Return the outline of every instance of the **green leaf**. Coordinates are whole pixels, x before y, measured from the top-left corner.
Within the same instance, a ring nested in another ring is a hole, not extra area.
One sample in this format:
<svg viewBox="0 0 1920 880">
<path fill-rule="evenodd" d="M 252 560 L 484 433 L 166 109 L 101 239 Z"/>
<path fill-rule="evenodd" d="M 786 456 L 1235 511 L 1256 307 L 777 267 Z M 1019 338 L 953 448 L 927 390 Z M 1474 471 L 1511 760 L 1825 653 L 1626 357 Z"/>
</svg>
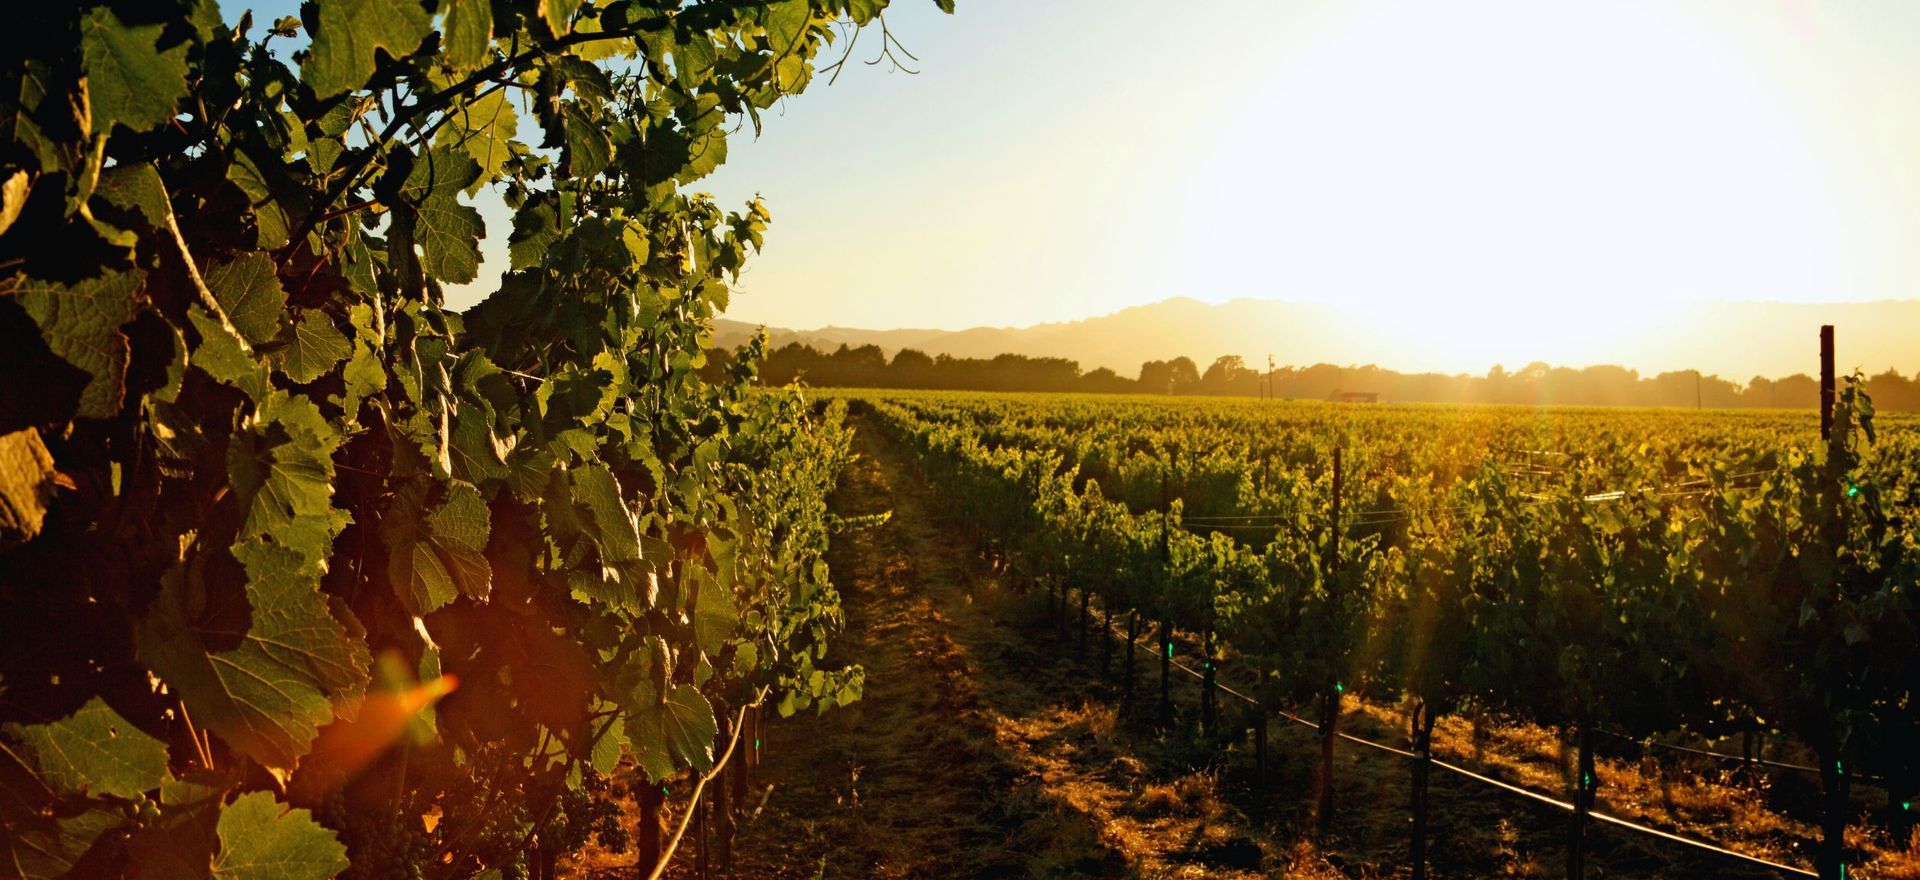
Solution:
<svg viewBox="0 0 1920 880">
<path fill-rule="evenodd" d="M 155 233 L 168 234 L 171 205 L 163 182 L 156 168 L 150 163 L 115 165 L 102 171 L 94 192 L 94 197 L 119 210 L 137 215 L 148 228 Z"/>
<path fill-rule="evenodd" d="M 514 215 L 514 227 L 509 237 L 509 267 L 516 271 L 537 266 L 544 260 L 550 247 L 560 236 L 558 214 L 551 195 L 542 194 L 524 204 Z"/>
<path fill-rule="evenodd" d="M 435 138 L 436 146 L 454 146 L 463 149 L 479 167 L 479 175 L 465 190 L 469 196 L 487 183 L 498 179 L 503 165 L 512 153 L 510 145 L 517 133 L 517 116 L 505 89 L 490 92 L 452 112 L 452 117 Z"/>
<path fill-rule="evenodd" d="M 330 0 L 319 5 L 309 58 L 302 64 L 301 77 L 321 99 L 359 88 L 373 75 L 376 65 L 376 51 L 383 50 L 397 60 L 413 54 L 431 30 L 430 17 L 416 0 Z"/>
<path fill-rule="evenodd" d="M 328 880 L 349 868 L 345 847 L 331 831 L 314 822 L 308 809 L 289 808 L 275 800 L 271 793 L 262 791 L 244 795 L 222 810 L 216 828 L 221 848 L 213 863 L 213 880 Z"/>
<path fill-rule="evenodd" d="M 188 307 L 189 320 L 201 337 L 201 343 L 191 352 L 190 363 L 216 380 L 241 390 L 257 402 L 269 393 L 269 380 L 266 365 L 248 349 L 245 341 L 233 330 L 224 325 L 213 315 L 196 303 Z"/>
<path fill-rule="evenodd" d="M 443 49 L 445 61 L 457 71 L 467 71 L 481 66 L 488 59 L 493 21 L 491 0 L 452 0 L 446 6 L 446 15 L 443 30 Z"/>
<path fill-rule="evenodd" d="M 142 880 L 205 880 L 217 849 L 216 824 L 225 794 L 232 786 L 232 781 L 203 770 L 190 772 L 185 779 L 165 782 L 160 788 L 158 820 L 145 823 L 135 831 L 129 843 L 129 856 L 140 867 L 136 875 Z"/>
<path fill-rule="evenodd" d="M 716 655 L 733 634 L 738 623 L 738 615 L 731 598 L 714 577 L 698 566 L 684 566 L 683 571 L 698 572 L 699 585 L 695 595 L 695 606 L 692 613 L 697 646 L 708 655 Z"/>
<path fill-rule="evenodd" d="M 615 724 L 608 728 L 593 745 L 589 758 L 590 765 L 597 771 L 603 774 L 610 774 L 615 770 L 621 757 L 623 748 L 627 743 L 625 724 Z"/>
<path fill-rule="evenodd" d="M 344 387 L 340 405 L 349 420 L 357 422 L 361 405 L 367 399 L 385 389 L 387 381 L 387 372 L 379 355 L 368 343 L 357 339 L 354 344 L 354 352 L 343 371 Z"/>
<path fill-rule="evenodd" d="M 81 21 L 81 46 L 92 113 L 92 128 L 95 133 L 106 133 L 117 122 L 136 132 L 146 131 L 173 119 L 177 102 L 187 94 L 187 45 L 183 43 L 163 52 L 156 47 L 164 29 L 162 24 L 127 26 L 107 6 L 95 9 Z"/>
<path fill-rule="evenodd" d="M 604 126 L 589 115 L 581 102 L 574 101 L 565 103 L 563 111 L 566 133 L 566 174 L 576 178 L 587 178 L 595 176 L 605 169 L 612 157 L 612 144 L 604 130 Z"/>
<path fill-rule="evenodd" d="M 71 871 L 101 836 L 125 823 L 125 816 L 118 809 L 90 809 L 75 816 L 58 818 L 41 812 L 28 812 L 0 797 L 0 862 L 9 868 L 8 876 L 34 880 L 53 880 L 72 877 Z"/>
<path fill-rule="evenodd" d="M 763 25 L 766 29 L 771 50 L 777 55 L 788 55 L 798 51 L 811 16 L 810 0 L 780 0 L 763 7 Z"/>
<path fill-rule="evenodd" d="M 264 252 L 247 252 L 229 261 L 214 265 L 204 273 L 204 280 L 234 326 L 250 344 L 259 345 L 271 340 L 278 332 L 287 296 L 279 281 L 272 257 Z"/>
<path fill-rule="evenodd" d="M 303 384 L 311 382 L 330 372 L 353 351 L 350 344 L 326 312 L 316 309 L 298 310 L 284 335 L 286 345 L 273 354 L 274 361 L 294 382 Z"/>
<path fill-rule="evenodd" d="M 479 483 L 506 478 L 510 473 L 506 460 L 506 453 L 511 450 L 493 431 L 491 413 L 483 407 L 470 404 L 462 404 L 455 418 L 449 448 L 457 476 L 470 482 Z"/>
<path fill-rule="evenodd" d="M 581 6 L 582 0 L 539 0 L 539 8 L 541 17 L 548 25 L 555 37 L 562 37 L 571 33 L 571 23 L 574 15 Z"/>
<path fill-rule="evenodd" d="M 128 340 L 119 329 L 135 317 L 144 304 L 143 271 L 113 272 L 69 285 L 22 276 L 13 297 L 39 327 L 50 351 L 91 376 L 80 397 L 78 416 L 108 419 L 120 411 L 124 396 L 124 382 L 130 350 Z"/>
<path fill-rule="evenodd" d="M 705 81 L 713 69 L 717 59 L 717 54 L 711 36 L 704 32 L 690 32 L 678 36 L 672 48 L 676 80 L 679 85 L 690 92 Z"/>
<path fill-rule="evenodd" d="M 131 798 L 159 787 L 168 777 L 167 745 L 130 724 L 100 698 L 95 696 L 69 717 L 47 724 L 0 726 L 0 735 L 17 743 L 21 755 L 30 760 L 42 780 L 57 792 Z"/>
<path fill-rule="evenodd" d="M 638 53 L 638 48 L 633 39 L 627 37 L 595 39 L 575 45 L 571 50 L 583 60 L 592 62 L 605 60 L 611 58 L 625 58 Z M 576 19 L 574 30 L 576 35 L 582 34 L 601 33 L 606 27 L 604 10 L 601 17 Z"/>
<path fill-rule="evenodd" d="M 163 578 L 161 591 L 138 628 L 139 656 L 184 700 L 196 721 L 266 768 L 287 772 L 308 752 L 320 726 L 337 714 L 333 700 L 350 702 L 364 692 L 370 661 L 365 643 L 351 636 L 330 612 L 319 588 L 319 567 L 287 548 L 257 537 L 235 545 L 234 556 L 244 568 L 246 583 L 242 592 L 178 566 Z"/>
<path fill-rule="evenodd" d="M 332 541 L 348 520 L 346 512 L 331 507 L 334 472 L 332 456 L 343 440 L 309 398 L 276 390 L 260 403 L 254 417 L 234 435 L 227 452 L 227 465 L 235 496 L 245 514 L 239 538 L 266 537 L 295 550 L 315 564 L 329 557 Z"/>
<path fill-rule="evenodd" d="M 855 24 L 863 26 L 877 18 L 886 8 L 887 0 L 848 0 L 847 7 L 848 14 Z"/>
<path fill-rule="evenodd" d="M 469 156 L 455 147 L 440 147 L 430 151 L 418 160 L 400 194 L 416 213 L 415 239 L 420 247 L 421 267 L 432 276 L 446 282 L 465 283 L 476 279 L 480 260 L 478 244 L 484 233 L 484 224 L 478 211 L 458 201 L 459 193 L 480 178 L 480 166 Z"/>
<path fill-rule="evenodd" d="M 602 560 L 611 563 L 640 561 L 641 557 L 638 524 L 622 493 L 618 480 L 604 465 L 595 464 L 574 470 L 571 474 L 575 501 L 585 508 L 591 519 Z"/>
<path fill-rule="evenodd" d="M 255 246 L 267 250 L 276 249 L 286 244 L 291 234 L 291 223 L 284 200 L 278 196 L 265 173 L 246 151 L 237 151 L 227 169 L 227 178 L 245 195 L 254 221 L 255 233 Z"/>
<path fill-rule="evenodd" d="M 40 533 L 54 487 L 55 470 L 54 461 L 36 429 L 26 428 L 0 436 L 0 553 L 29 540 Z"/>
<path fill-rule="evenodd" d="M 383 523 L 382 536 L 389 549 L 388 575 L 397 596 L 413 615 L 432 613 L 461 594 L 485 602 L 491 590 L 491 567 L 483 553 L 490 533 L 489 510 L 475 487 L 465 484 L 454 484 L 438 506 L 423 514 L 422 505 L 430 484 L 416 481 L 400 489 Z"/>
<path fill-rule="evenodd" d="M 25 169 L 16 169 L 0 186 L 0 234 L 4 234 L 17 218 L 25 204 L 31 185 L 31 180 Z"/>
<path fill-rule="evenodd" d="M 717 732 L 717 723 L 711 705 L 695 686 L 675 684 L 665 695 L 665 699 L 655 704 L 631 707 L 625 719 L 626 731 L 639 768 L 654 782 L 663 780 L 683 764 L 703 773 L 713 765 L 712 745 Z"/>
</svg>

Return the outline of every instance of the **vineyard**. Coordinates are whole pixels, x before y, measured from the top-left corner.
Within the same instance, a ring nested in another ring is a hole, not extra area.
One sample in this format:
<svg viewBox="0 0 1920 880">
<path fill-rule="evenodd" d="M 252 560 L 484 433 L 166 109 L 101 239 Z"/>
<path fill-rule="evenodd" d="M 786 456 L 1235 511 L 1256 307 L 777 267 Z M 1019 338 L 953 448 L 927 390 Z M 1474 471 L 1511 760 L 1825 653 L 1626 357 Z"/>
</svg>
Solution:
<svg viewBox="0 0 1920 880">
<path fill-rule="evenodd" d="M 1258 802 L 1310 806 L 1316 875 L 1336 876 L 1344 827 L 1392 828 L 1358 873 L 1425 875 L 1449 828 L 1441 775 L 1518 809 L 1552 810 L 1569 875 L 1606 873 L 1597 828 L 1681 853 L 1648 873 L 1920 877 L 1913 799 L 1920 791 L 1920 420 L 1879 414 L 1856 375 L 1821 419 L 1805 413 L 1421 407 L 762 388 L 767 336 L 723 349 L 716 331 L 772 221 L 758 197 L 729 209 L 698 188 L 727 160 L 729 142 L 778 124 L 803 90 L 862 65 L 913 72 L 881 0 L 306 0 L 274 19 L 210 0 L 86 0 L 9 9 L 0 61 L 0 878 L 560 880 L 681 876 L 865 876 L 1139 876 L 1190 850 L 1208 870 L 1264 870 L 1274 823 L 1131 821 L 1184 799 L 1227 817 L 1208 786 L 1235 773 Z M 1406 808 L 1341 800 L 1336 770 L 1362 748 L 1408 779 Z M 1675 805 L 1667 768 L 1708 766 L 1746 805 Z M 1206 768 L 1184 796 L 1140 783 L 1168 767 Z M 1312 779 L 1279 753 L 1312 731 Z M 1053 640 L 1035 641 L 1022 610 L 1042 609 Z"/>
<path fill-rule="evenodd" d="M 1413 870 L 1424 872 L 1427 782 L 1438 765 L 1432 741 L 1437 722 L 1463 713 L 1563 731 L 1571 753 L 1563 790 L 1532 793 L 1566 807 L 1569 873 L 1577 872 L 1592 819 L 1631 825 L 1605 812 L 1607 780 L 1595 758 L 1625 748 L 1681 759 L 1693 743 L 1733 743 L 1733 761 L 1818 778 L 1818 796 L 1802 806 L 1815 839 L 1776 841 L 1767 858 L 1688 838 L 1736 864 L 1833 877 L 1872 875 L 1876 862 L 1912 847 L 1916 732 L 1914 679 L 1920 546 L 1909 523 L 1920 501 L 1920 451 L 1909 423 L 1877 417 L 1854 381 L 1839 394 L 1829 440 L 1811 415 L 1439 408 L 1369 409 L 1317 404 L 1179 403 L 1149 399 L 896 393 L 854 398 L 917 460 L 963 522 L 1018 581 L 1040 585 L 1063 618 L 1097 641 L 1103 670 L 1118 665 L 1125 694 L 1143 693 L 1134 651 L 1150 651 L 1158 671 L 1157 721 L 1173 722 L 1170 674 L 1181 669 L 1200 679 L 1199 727 L 1254 732 L 1253 760 L 1263 765 L 1270 718 L 1313 724 L 1322 747 L 1314 794 L 1321 824 L 1341 821 L 1329 776 L 1344 714 L 1385 710 L 1401 730 L 1390 747 L 1410 760 Z M 1775 759 L 1754 763 L 1756 743 Z"/>
</svg>

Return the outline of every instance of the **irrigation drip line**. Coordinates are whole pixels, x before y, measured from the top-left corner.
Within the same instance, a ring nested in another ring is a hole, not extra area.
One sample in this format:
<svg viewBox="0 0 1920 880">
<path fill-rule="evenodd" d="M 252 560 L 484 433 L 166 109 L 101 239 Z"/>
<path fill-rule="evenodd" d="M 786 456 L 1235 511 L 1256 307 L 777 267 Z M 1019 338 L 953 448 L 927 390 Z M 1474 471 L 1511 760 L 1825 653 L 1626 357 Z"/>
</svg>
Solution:
<svg viewBox="0 0 1920 880">
<path fill-rule="evenodd" d="M 1587 814 L 1590 818 L 1630 831 L 1685 845 L 1707 853 L 1770 869 L 1789 876 L 1818 877 L 1816 872 L 1728 849 L 1711 843 L 1661 830 L 1602 812 L 1589 810 Z M 1569 812 L 1576 807 L 1571 803 L 1479 773 L 1429 755 L 1431 764 L 1469 779 Z M 1349 742 L 1409 759 L 1419 759 L 1413 752 L 1343 732 L 1336 732 L 1337 736 Z M 1258 701 L 1215 680 L 1214 688 L 1258 709 Z M 1321 728 L 1317 723 L 1285 710 L 1273 709 L 1278 716 L 1317 731 Z M 1204 682 L 1204 675 L 1183 662 L 1169 658 L 1171 665 L 1189 675 Z M 1139 647 L 1152 647 L 1109 626 L 1107 631 Z"/>
<path fill-rule="evenodd" d="M 1821 773 L 1821 769 L 1815 766 L 1785 762 L 1761 758 L 1753 758 L 1716 751 L 1654 741 L 1640 740 L 1618 732 L 1602 730 L 1602 734 L 1621 740 L 1635 743 L 1645 747 L 1684 753 L 1726 761 L 1750 764 L 1817 775 Z M 1881 776 L 1864 774 L 1849 775 L 1852 781 L 1870 784 L 1878 784 L 1884 781 Z"/>
</svg>

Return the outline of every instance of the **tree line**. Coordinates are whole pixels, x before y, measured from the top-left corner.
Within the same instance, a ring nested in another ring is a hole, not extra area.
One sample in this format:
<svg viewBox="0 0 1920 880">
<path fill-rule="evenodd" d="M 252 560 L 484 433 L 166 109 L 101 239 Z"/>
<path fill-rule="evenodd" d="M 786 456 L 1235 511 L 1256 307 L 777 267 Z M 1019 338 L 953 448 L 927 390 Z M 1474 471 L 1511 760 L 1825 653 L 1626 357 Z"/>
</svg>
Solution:
<svg viewBox="0 0 1920 880">
<path fill-rule="evenodd" d="M 1324 400 L 1347 394 L 1371 394 L 1387 402 L 1469 403 L 1740 408 L 1816 408 L 1819 400 L 1818 379 L 1803 372 L 1780 378 L 1756 376 L 1744 383 L 1692 370 L 1665 372 L 1649 376 L 1621 366 L 1558 367 L 1536 362 L 1514 372 L 1497 365 L 1484 375 L 1400 372 L 1375 366 L 1283 366 L 1270 371 L 1254 369 L 1238 356 L 1221 356 L 1203 370 L 1190 357 L 1146 361 L 1132 378 L 1105 367 L 1084 372 L 1074 359 L 1003 354 L 990 358 L 965 358 L 904 348 L 889 358 L 879 345 L 847 346 L 827 353 L 795 341 L 768 353 L 759 371 L 762 383 L 778 387 L 799 380 L 818 386 L 1004 391 L 1058 391 L 1264 397 Z M 1882 409 L 1920 410 L 1920 374 L 1910 377 L 1891 369 L 1868 378 L 1867 390 Z M 709 370 L 722 371 L 737 358 L 732 350 L 709 350 Z"/>
</svg>

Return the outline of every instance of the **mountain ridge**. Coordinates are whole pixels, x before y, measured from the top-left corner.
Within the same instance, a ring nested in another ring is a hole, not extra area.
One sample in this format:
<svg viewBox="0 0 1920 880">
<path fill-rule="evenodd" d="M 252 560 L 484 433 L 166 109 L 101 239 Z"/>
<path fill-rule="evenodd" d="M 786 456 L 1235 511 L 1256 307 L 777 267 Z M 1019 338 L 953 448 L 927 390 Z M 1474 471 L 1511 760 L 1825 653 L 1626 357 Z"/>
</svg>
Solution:
<svg viewBox="0 0 1920 880">
<path fill-rule="evenodd" d="M 1263 368 L 1270 352 L 1276 365 L 1374 365 L 1403 372 L 1481 375 L 1497 364 L 1511 370 L 1535 361 L 1573 367 L 1616 364 L 1648 374 L 1696 369 L 1740 382 L 1751 376 L 1817 372 L 1817 333 L 1820 323 L 1836 324 L 1840 370 L 1920 372 L 1920 300 L 1883 300 L 1841 303 L 1788 303 L 1757 301 L 1709 301 L 1681 304 L 1667 310 L 1661 327 L 1617 340 L 1606 340 L 1598 330 L 1563 357 L 1544 350 L 1522 359 L 1492 360 L 1475 370 L 1442 367 L 1422 344 L 1432 337 L 1381 328 L 1374 316 L 1323 303 L 1241 297 L 1212 304 L 1190 297 L 1176 297 L 1082 319 L 1019 327 L 983 325 L 956 330 L 932 328 L 867 329 L 832 325 L 813 330 L 766 327 L 771 348 L 797 343 L 823 350 L 876 344 L 890 357 L 903 348 L 964 358 L 990 358 L 1000 354 L 1069 358 L 1088 371 L 1104 367 L 1132 377 L 1146 361 L 1189 357 L 1202 369 L 1222 355 L 1240 355 L 1250 367 Z M 715 323 L 715 344 L 732 349 L 747 341 L 762 325 L 722 318 Z M 1513 334 L 1496 326 L 1484 331 L 1489 347 L 1513 343 Z"/>
</svg>

